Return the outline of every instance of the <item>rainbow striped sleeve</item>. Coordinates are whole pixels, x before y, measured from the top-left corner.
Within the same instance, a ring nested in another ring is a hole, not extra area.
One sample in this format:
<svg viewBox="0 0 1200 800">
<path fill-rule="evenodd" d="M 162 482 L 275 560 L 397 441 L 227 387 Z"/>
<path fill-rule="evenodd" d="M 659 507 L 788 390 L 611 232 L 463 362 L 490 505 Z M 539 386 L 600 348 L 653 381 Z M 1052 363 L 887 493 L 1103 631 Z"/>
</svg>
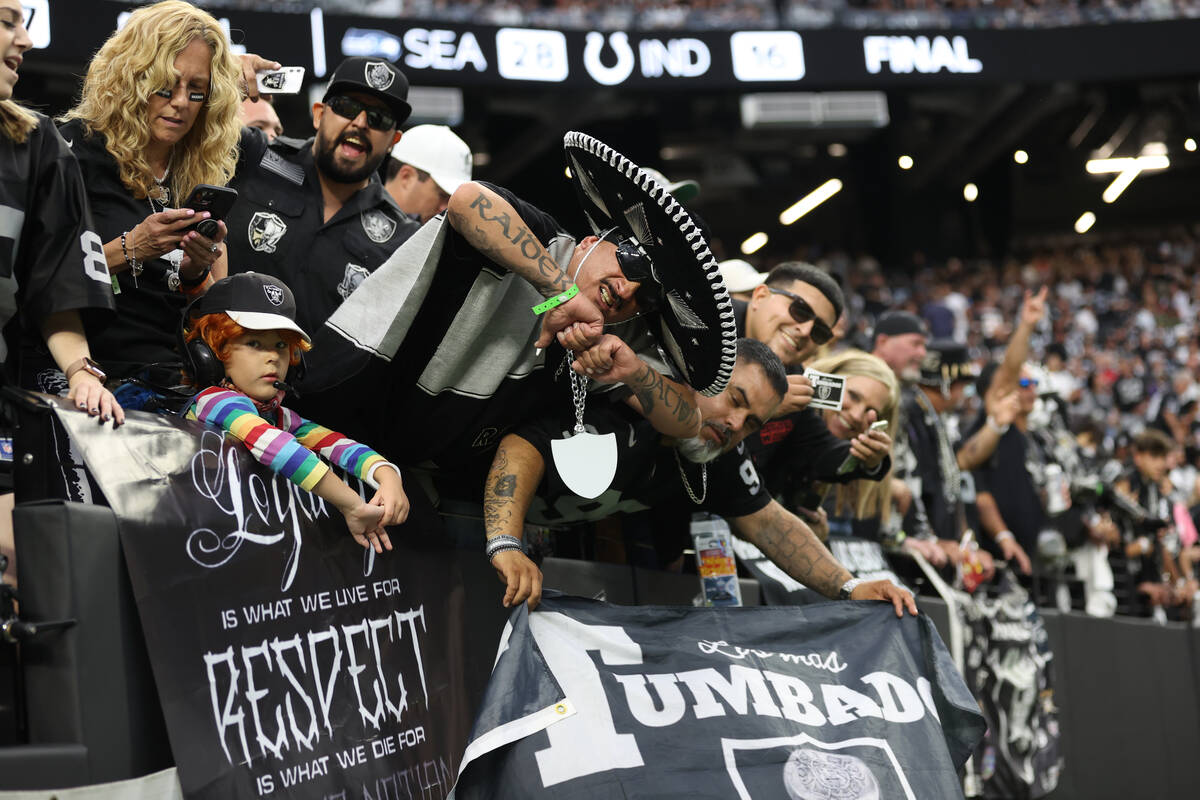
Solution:
<svg viewBox="0 0 1200 800">
<path fill-rule="evenodd" d="M 259 415 L 251 399 L 241 393 L 217 387 L 211 387 L 198 395 L 188 413 L 188 417 L 221 427 L 243 442 L 258 461 L 310 492 L 329 470 L 328 466 L 290 432 L 276 427 Z"/>
<path fill-rule="evenodd" d="M 324 427 L 286 409 L 281 409 L 284 426 L 306 447 L 365 481 L 369 479 L 377 466 L 386 462 L 382 456 L 368 447 L 337 432 Z"/>
</svg>

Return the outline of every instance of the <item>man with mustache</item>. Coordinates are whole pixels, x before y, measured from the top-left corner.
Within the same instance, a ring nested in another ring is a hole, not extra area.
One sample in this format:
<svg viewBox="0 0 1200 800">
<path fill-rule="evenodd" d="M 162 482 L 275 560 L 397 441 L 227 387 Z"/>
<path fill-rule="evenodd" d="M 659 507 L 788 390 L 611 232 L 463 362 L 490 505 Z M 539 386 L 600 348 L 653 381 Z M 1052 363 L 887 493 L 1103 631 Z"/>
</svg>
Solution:
<svg viewBox="0 0 1200 800">
<path fill-rule="evenodd" d="M 341 63 L 332 76 L 322 101 L 313 105 L 315 136 L 306 141 L 279 136 L 269 143 L 265 136 L 252 139 L 256 146 L 243 151 L 232 187 L 239 191 L 238 201 L 227 219 L 230 272 L 256 271 L 280 278 L 293 288 L 298 302 L 298 324 L 309 329 L 319 328 L 338 306 L 420 226 L 403 212 L 384 188 L 376 172 L 400 136 L 399 127 L 412 111 L 407 101 L 408 81 L 402 72 L 389 62 L 352 56 Z"/>
<path fill-rule="evenodd" d="M 804 522 L 770 498 L 741 442 L 768 420 L 787 393 L 787 375 L 777 357 L 761 342 L 745 338 L 737 340 L 737 358 L 725 391 L 711 397 L 697 397 L 702 421 L 700 435 L 684 439 L 661 436 L 652 423 L 620 404 L 589 404 L 583 421 L 593 432 L 615 434 L 618 453 L 616 474 L 608 490 L 594 499 L 579 498 L 568 489 L 557 471 L 550 443 L 572 429 L 573 414 L 550 416 L 519 427 L 501 441 L 484 489 L 484 518 L 493 565 L 506 587 L 504 606 L 525 602 L 536 607 L 541 591 L 541 573 L 518 546 L 524 524 L 561 525 L 601 519 L 616 513 L 666 509 L 686 517 L 689 511 L 707 510 L 727 517 L 735 533 L 758 547 L 789 575 L 829 598 L 874 599 L 893 603 L 898 617 L 905 609 L 917 613 L 911 595 L 887 581 L 860 582 L 835 560 Z M 620 373 L 636 368 L 634 357 L 625 371 L 616 366 L 624 359 L 607 356 L 622 346 L 607 335 L 597 347 L 603 354 L 599 360 L 591 360 L 592 351 L 583 352 L 573 367 L 603 382 L 624 380 Z M 681 547 L 677 541 L 656 542 L 660 552 Z"/>
</svg>

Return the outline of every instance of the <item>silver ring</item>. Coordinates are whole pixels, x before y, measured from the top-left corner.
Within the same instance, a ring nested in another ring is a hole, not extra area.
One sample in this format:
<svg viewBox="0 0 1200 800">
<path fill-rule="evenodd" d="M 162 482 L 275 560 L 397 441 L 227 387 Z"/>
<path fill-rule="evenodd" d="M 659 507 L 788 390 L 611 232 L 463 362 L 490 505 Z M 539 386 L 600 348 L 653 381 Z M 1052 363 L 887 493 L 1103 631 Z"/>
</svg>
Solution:
<svg viewBox="0 0 1200 800">
<path fill-rule="evenodd" d="M 210 247 L 210 253 L 216 254 L 220 252 L 220 247 L 218 243 L 213 243 Z"/>
</svg>

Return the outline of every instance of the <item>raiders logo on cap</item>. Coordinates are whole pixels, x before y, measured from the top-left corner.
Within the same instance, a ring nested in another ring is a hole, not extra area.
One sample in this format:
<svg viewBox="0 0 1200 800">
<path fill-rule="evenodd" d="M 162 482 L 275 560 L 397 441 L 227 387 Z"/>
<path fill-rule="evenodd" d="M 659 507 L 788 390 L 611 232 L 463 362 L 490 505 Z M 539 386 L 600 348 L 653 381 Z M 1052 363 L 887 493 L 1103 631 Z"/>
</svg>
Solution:
<svg viewBox="0 0 1200 800">
<path fill-rule="evenodd" d="M 282 288 L 280 286 L 272 284 L 263 284 L 264 292 L 269 302 L 275 306 L 279 306 L 283 303 L 284 295 Z"/>
</svg>

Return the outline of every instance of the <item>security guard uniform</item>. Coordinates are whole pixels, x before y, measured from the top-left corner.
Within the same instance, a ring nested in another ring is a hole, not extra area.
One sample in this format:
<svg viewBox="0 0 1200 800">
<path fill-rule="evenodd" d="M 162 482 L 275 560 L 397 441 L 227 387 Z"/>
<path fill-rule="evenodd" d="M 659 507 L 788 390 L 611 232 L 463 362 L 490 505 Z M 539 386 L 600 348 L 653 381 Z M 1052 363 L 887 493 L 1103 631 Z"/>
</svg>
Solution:
<svg viewBox="0 0 1200 800">
<path fill-rule="evenodd" d="M 354 194 L 329 222 L 324 221 L 324 200 L 312 151 L 313 141 L 279 137 L 269 144 L 258 130 L 253 137 L 243 137 L 242 161 L 231 185 L 239 191 L 239 198 L 227 220 L 230 273 L 256 271 L 281 278 L 292 290 L 298 302 L 298 324 L 307 330 L 316 330 L 357 286 L 419 228 L 419 223 L 403 213 L 373 173 L 367 186 Z"/>
</svg>

